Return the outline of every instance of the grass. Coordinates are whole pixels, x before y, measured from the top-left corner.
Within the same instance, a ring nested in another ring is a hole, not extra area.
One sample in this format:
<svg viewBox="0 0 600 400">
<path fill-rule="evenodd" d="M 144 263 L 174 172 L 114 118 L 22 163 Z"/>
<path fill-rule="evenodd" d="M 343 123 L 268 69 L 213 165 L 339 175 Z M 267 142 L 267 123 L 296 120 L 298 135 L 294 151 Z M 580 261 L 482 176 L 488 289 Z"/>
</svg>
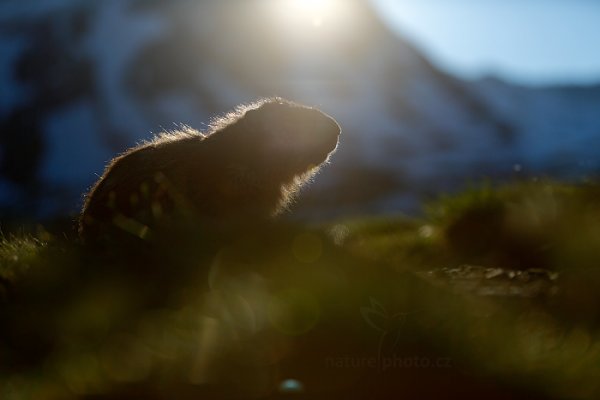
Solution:
<svg viewBox="0 0 600 400">
<path fill-rule="evenodd" d="M 33 263 L 39 262 L 39 255 L 46 244 L 32 237 L 25 236 L 23 237 L 0 238 L 0 299 L 4 299 L 8 296 L 7 289 L 14 284 L 27 273 Z"/>
<path fill-rule="evenodd" d="M 569 185 L 551 181 L 475 189 L 428 204 L 424 217 L 368 218 L 338 221 L 318 227 L 282 226 L 242 236 L 209 254 L 198 246 L 158 248 L 150 255 L 95 255 L 72 241 L 59 240 L 41 241 L 33 237 L 5 238 L 0 244 L 0 286 L 4 291 L 1 306 L 0 399 L 124 398 L 350 398 L 388 398 L 393 394 L 429 398 L 597 398 L 600 394 L 600 334 L 600 190 L 595 184 Z"/>
</svg>

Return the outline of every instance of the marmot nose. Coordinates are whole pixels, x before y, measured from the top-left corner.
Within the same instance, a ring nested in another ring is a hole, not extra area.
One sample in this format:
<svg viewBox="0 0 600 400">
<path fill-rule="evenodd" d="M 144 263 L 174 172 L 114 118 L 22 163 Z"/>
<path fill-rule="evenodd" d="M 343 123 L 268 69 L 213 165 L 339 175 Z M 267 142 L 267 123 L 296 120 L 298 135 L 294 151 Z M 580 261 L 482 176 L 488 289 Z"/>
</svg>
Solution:
<svg viewBox="0 0 600 400">
<path fill-rule="evenodd" d="M 335 119 L 328 115 L 317 110 L 315 110 L 314 127 L 316 132 L 321 135 L 323 140 L 331 144 L 331 147 L 335 147 L 337 145 L 338 137 L 341 133 L 341 129 L 339 125 Z"/>
<path fill-rule="evenodd" d="M 328 130 L 333 133 L 336 137 L 340 135 L 341 133 L 341 128 L 337 121 L 332 117 L 326 114 L 324 114 L 326 118 L 326 123 L 328 126 Z"/>
</svg>

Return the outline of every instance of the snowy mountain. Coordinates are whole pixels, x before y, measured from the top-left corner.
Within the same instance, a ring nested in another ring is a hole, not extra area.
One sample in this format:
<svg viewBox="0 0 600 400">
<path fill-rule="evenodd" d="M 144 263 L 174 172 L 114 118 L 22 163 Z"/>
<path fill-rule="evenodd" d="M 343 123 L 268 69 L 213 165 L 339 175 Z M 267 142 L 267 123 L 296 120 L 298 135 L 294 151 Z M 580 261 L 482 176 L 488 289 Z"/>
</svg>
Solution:
<svg viewBox="0 0 600 400">
<path fill-rule="evenodd" d="M 539 174 L 573 178 L 592 175 L 600 170 L 600 156 L 594 151 L 600 143 L 600 87 L 534 89 L 514 86 L 497 80 L 467 82 L 448 75 L 434 67 L 413 46 L 389 32 L 366 0 L 340 0 L 336 12 L 316 17 L 293 10 L 292 0 L 157 1 L 153 0 L 41 0 L 25 2 L 15 1 L 0 2 L 0 209 L 3 217 L 22 215 L 47 215 L 77 211 L 86 188 L 100 175 L 107 160 L 138 141 L 183 122 L 201 130 L 212 116 L 259 97 L 277 95 L 318 107 L 334 116 L 343 127 L 343 138 L 333 164 L 325 169 L 299 205 L 309 212 L 346 213 L 413 211 L 420 198 L 487 177 L 492 179 Z"/>
</svg>

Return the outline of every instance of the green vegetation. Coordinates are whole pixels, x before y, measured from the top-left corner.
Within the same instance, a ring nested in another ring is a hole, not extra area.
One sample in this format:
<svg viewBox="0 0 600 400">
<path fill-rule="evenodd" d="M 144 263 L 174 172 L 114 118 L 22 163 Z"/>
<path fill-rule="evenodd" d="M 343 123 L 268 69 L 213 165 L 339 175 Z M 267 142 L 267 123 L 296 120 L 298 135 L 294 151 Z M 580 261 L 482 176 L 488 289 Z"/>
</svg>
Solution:
<svg viewBox="0 0 600 400">
<path fill-rule="evenodd" d="M 409 398 L 597 398 L 600 394 L 600 231 L 600 187 L 594 184 L 568 185 L 549 181 L 475 189 L 430 203 L 420 219 L 402 216 L 341 221 L 317 227 L 277 226 L 244 235 L 214 249 L 186 239 L 181 246 L 150 247 L 141 254 L 96 254 L 70 241 L 7 237 L 0 244 L 0 399 L 127 398 L 285 398 L 296 395 L 312 398 L 390 398 L 394 393 Z"/>
<path fill-rule="evenodd" d="M 32 264 L 39 262 L 39 256 L 46 244 L 32 237 L 23 237 L 0 238 L 0 300 L 5 299 L 8 294 L 6 290 L 26 274 Z"/>
</svg>

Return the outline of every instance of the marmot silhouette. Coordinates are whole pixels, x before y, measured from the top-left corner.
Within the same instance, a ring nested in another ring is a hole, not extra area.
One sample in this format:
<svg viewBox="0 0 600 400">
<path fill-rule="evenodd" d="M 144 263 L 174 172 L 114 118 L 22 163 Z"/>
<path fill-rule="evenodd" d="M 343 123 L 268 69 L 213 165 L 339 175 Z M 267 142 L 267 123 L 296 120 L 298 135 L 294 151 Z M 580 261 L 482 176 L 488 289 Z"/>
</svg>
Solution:
<svg viewBox="0 0 600 400">
<path fill-rule="evenodd" d="M 284 210 L 300 187 L 311 178 L 328 159 L 337 146 L 340 128 L 334 119 L 318 110 L 278 98 L 271 98 L 240 107 L 226 115 L 212 121 L 207 132 L 201 133 L 190 128 L 162 134 L 127 151 L 110 162 L 102 176 L 87 195 L 79 221 L 79 233 L 85 243 L 130 236 L 149 240 L 181 224 L 215 231 L 231 229 L 236 226 L 267 220 Z"/>
</svg>

